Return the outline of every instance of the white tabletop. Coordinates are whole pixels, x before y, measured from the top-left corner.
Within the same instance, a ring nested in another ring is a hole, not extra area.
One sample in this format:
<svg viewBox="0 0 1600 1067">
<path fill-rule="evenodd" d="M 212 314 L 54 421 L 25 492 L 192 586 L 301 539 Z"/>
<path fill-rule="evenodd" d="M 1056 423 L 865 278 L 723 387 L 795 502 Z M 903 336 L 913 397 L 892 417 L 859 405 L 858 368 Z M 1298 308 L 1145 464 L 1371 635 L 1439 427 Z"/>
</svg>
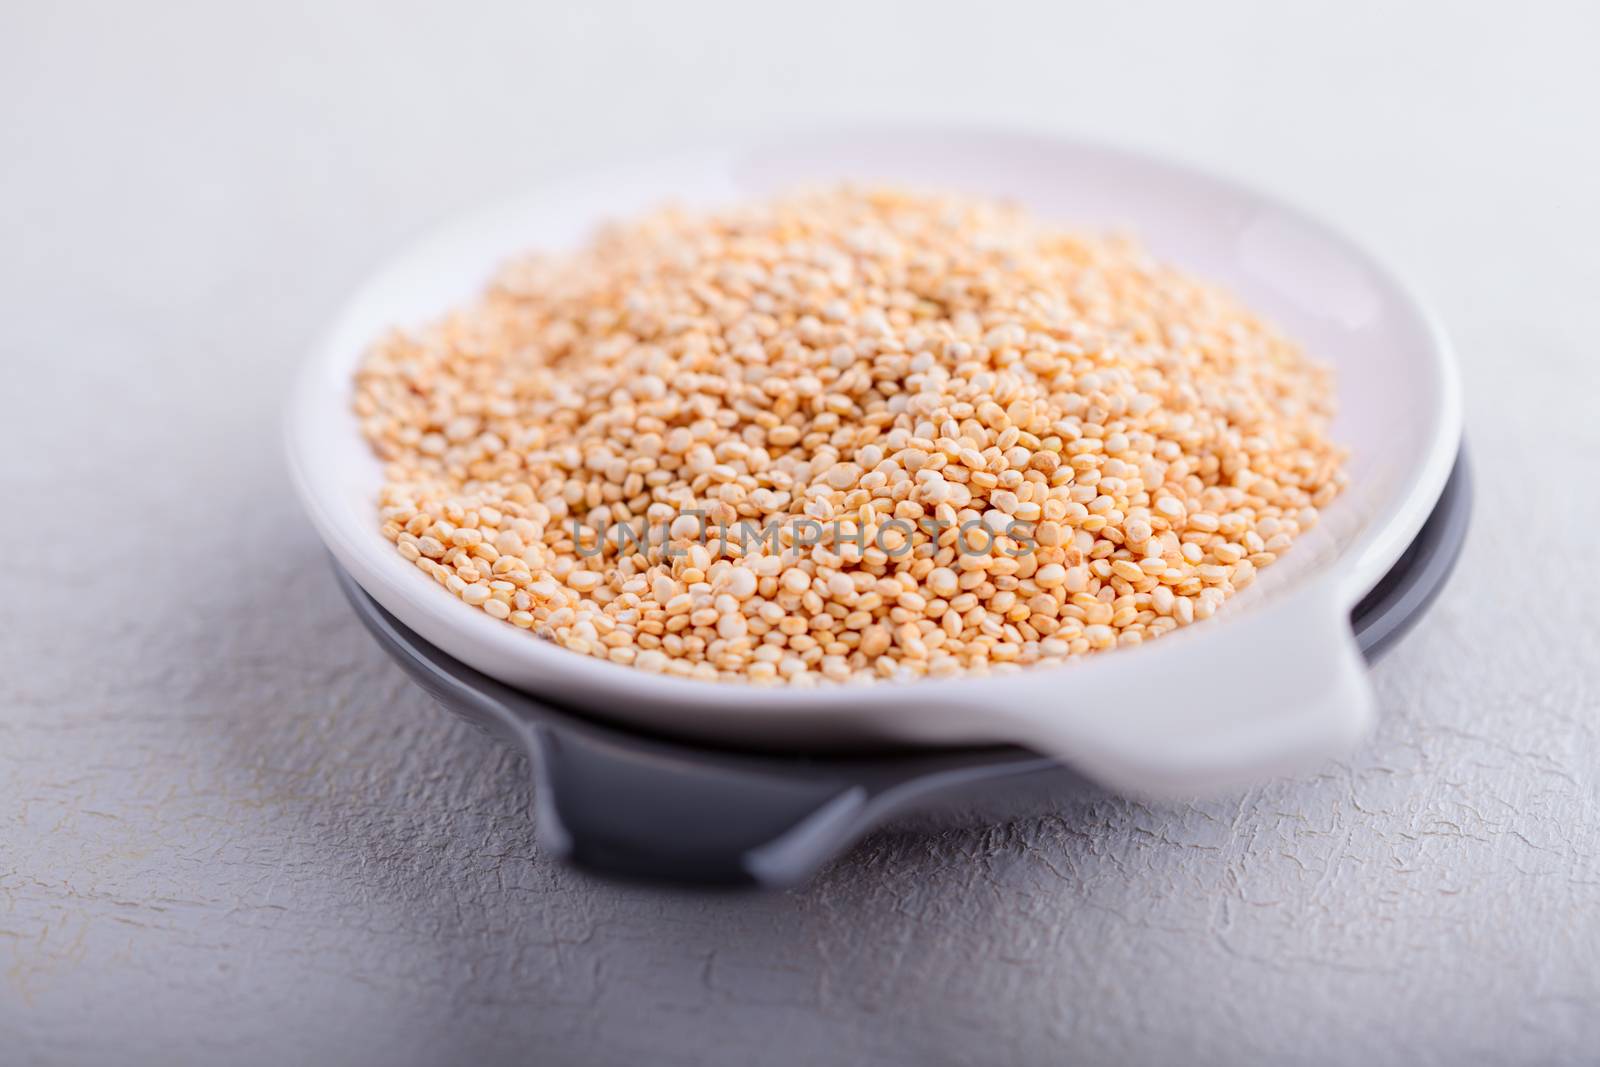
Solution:
<svg viewBox="0 0 1600 1067">
<path fill-rule="evenodd" d="M 0 19 L 0 354 L 4 354 L 0 455 L 0 1058 L 8 1062 L 631 1063 L 1479 1062 L 1592 1060 L 1600 1046 L 1600 617 L 1595 549 L 1600 378 L 1592 323 L 1600 272 L 1595 8 L 1533 4 L 1491 12 L 1462 4 L 1112 6 L 814 3 L 778 6 L 396 5 L 8 5 Z M 1347 227 L 1394 262 L 1436 304 L 1460 348 L 1480 496 L 1462 567 L 1433 613 L 1376 671 L 1383 721 L 1357 754 L 1303 777 L 1190 807 L 1099 800 L 999 826 L 874 837 L 804 889 L 764 895 L 715 895 L 597 882 L 540 854 L 523 761 L 436 709 L 357 626 L 285 484 L 275 420 L 298 353 L 365 270 L 427 224 L 585 162 L 764 123 L 860 116 L 979 120 L 1103 136 L 1171 154 L 1278 190 Z"/>
</svg>

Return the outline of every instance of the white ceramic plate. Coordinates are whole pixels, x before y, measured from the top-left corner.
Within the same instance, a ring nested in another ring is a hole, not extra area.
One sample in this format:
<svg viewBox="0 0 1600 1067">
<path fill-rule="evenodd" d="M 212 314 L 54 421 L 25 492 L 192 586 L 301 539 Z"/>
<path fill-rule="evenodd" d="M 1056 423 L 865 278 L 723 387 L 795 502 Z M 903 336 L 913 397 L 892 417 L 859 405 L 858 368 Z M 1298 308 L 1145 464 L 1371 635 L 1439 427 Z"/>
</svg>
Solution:
<svg viewBox="0 0 1600 1067">
<path fill-rule="evenodd" d="M 313 351 L 292 396 L 287 425 L 290 471 L 307 512 L 334 556 L 379 603 L 443 651 L 504 682 L 616 720 L 722 742 L 815 749 L 867 744 L 1016 742 L 1059 756 L 1087 774 L 1127 789 L 1172 792 L 1257 776 L 1345 747 L 1360 735 L 1372 716 L 1372 694 L 1348 628 L 1348 612 L 1413 539 L 1442 490 L 1461 437 L 1459 387 L 1447 340 L 1425 311 L 1391 275 L 1339 235 L 1293 208 L 1229 181 L 1103 145 L 996 132 L 894 127 L 799 135 L 675 157 L 572 178 L 446 228 L 402 253 L 355 295 Z M 1078 228 L 1132 232 L 1161 258 L 1225 286 L 1337 370 L 1340 410 L 1333 436 L 1352 449 L 1350 489 L 1323 512 L 1323 521 L 1213 619 L 1138 647 L 1001 677 L 795 689 L 698 682 L 653 675 L 565 651 L 466 606 L 400 557 L 379 532 L 375 501 L 382 474 L 350 415 L 351 375 L 366 346 L 390 326 L 421 324 L 477 294 L 499 264 L 528 249 L 571 247 L 604 219 L 636 213 L 668 200 L 707 206 L 765 195 L 799 184 L 852 179 L 1003 195 Z"/>
</svg>

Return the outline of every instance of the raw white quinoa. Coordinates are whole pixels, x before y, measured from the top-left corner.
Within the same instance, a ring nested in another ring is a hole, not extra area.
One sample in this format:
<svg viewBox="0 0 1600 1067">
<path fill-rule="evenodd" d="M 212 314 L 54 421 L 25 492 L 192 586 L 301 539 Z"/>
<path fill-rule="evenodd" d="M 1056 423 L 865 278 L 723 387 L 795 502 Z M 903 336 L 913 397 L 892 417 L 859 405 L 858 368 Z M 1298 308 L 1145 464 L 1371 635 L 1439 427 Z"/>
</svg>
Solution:
<svg viewBox="0 0 1600 1067">
<path fill-rule="evenodd" d="M 1343 452 L 1325 437 L 1333 397 L 1328 371 L 1221 292 L 1152 261 L 1133 243 L 1064 232 L 1006 204 L 948 196 L 843 187 L 707 214 L 668 211 L 604 230 L 574 254 L 538 256 L 508 266 L 478 301 L 417 332 L 395 332 L 372 347 L 357 375 L 354 407 L 365 435 L 388 465 L 379 522 L 399 553 L 471 606 L 580 654 L 677 676 L 796 684 L 1005 670 L 1137 643 L 1205 618 L 1292 544 L 1343 486 Z"/>
</svg>

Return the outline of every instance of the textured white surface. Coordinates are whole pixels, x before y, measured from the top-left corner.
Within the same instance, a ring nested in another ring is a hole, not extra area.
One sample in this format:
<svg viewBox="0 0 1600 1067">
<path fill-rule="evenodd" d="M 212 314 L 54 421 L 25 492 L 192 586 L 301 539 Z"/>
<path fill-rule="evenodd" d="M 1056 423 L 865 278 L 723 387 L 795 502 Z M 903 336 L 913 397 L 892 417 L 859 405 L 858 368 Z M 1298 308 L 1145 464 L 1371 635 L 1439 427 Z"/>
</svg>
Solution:
<svg viewBox="0 0 1600 1067">
<path fill-rule="evenodd" d="M 247 15 L 215 7 L 11 5 L 0 16 L 0 355 L 4 360 L 0 448 L 8 564 L 0 581 L 0 1061 L 11 1062 L 567 1062 L 1396 1062 L 1591 1061 L 1600 1042 L 1600 626 L 1593 544 L 1600 379 L 1591 326 L 1600 264 L 1593 9 L 1528 4 L 1492 20 L 1459 4 L 1173 9 L 1166 16 L 969 6 L 892 14 L 823 2 L 800 8 L 505 10 L 271 5 Z M 551 864 L 534 846 L 523 763 L 432 708 L 355 626 L 287 492 L 277 453 L 276 415 L 293 363 L 319 323 L 370 265 L 421 225 L 622 147 L 776 117 L 861 115 L 1006 119 L 1132 140 L 1287 191 L 1382 249 L 1437 302 L 1462 351 L 1480 488 L 1478 521 L 1461 571 L 1434 614 L 1376 672 L 1383 722 L 1359 754 L 1318 774 L 1185 809 L 1099 800 L 997 827 L 875 838 L 802 891 L 718 897 L 598 883 Z"/>
</svg>

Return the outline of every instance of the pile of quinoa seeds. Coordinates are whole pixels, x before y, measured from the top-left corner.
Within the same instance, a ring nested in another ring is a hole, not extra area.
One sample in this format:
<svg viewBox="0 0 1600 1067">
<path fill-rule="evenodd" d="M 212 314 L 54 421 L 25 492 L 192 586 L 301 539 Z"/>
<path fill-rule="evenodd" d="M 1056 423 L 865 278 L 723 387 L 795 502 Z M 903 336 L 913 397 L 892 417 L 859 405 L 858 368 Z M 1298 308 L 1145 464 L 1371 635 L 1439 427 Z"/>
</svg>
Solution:
<svg viewBox="0 0 1600 1067">
<path fill-rule="evenodd" d="M 703 215 L 674 210 L 604 229 L 576 253 L 533 257 L 506 267 L 478 301 L 417 332 L 394 333 L 373 346 L 357 372 L 354 411 L 386 468 L 380 523 L 399 553 L 471 607 L 577 653 L 672 676 L 798 684 L 1000 671 L 1134 645 L 1208 617 L 1310 526 L 1343 485 L 1343 452 L 1324 437 L 1333 397 L 1329 373 L 1223 293 L 1154 262 L 1134 244 L 1064 232 L 1006 204 L 938 195 L 843 187 Z"/>
</svg>

